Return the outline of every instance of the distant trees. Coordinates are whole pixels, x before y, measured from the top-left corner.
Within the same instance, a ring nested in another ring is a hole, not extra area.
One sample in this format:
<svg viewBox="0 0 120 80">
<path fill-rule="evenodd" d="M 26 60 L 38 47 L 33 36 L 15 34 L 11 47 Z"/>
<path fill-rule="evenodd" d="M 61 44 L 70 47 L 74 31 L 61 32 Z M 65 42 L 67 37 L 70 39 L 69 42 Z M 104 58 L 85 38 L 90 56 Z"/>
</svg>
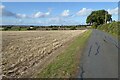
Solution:
<svg viewBox="0 0 120 80">
<path fill-rule="evenodd" d="M 104 10 L 99 10 L 97 11 L 92 11 L 92 13 L 87 17 L 86 22 L 87 24 L 94 25 L 95 28 L 97 24 L 98 25 L 103 24 L 105 23 L 113 21 L 112 20 L 111 16 L 112 17 L 113 16 L 106 11 Z"/>
<path fill-rule="evenodd" d="M 71 28 L 70 26 L 70 30 L 76 30 L 76 26 L 72 26 Z"/>
<path fill-rule="evenodd" d="M 3 29 L 1 30 L 6 31 L 21 31 L 34 30 L 77 30 L 86 28 L 88 28 L 86 27 L 90 25 L 58 25 L 44 26 L 24 26 L 10 25 L 6 25 L 2 26 Z"/>
</svg>

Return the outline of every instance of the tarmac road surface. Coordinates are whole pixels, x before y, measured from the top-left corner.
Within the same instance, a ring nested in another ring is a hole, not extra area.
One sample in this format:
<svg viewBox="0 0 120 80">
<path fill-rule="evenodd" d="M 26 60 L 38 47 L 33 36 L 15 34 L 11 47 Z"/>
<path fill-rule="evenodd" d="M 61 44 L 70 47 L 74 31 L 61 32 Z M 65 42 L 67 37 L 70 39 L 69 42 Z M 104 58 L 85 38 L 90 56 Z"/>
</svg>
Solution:
<svg viewBox="0 0 120 80">
<path fill-rule="evenodd" d="M 120 49 L 118 45 L 118 40 L 114 38 L 110 35 L 102 31 L 97 30 L 93 30 L 87 45 L 83 53 L 80 66 L 80 72 L 78 76 L 80 78 L 118 78 L 118 49 Z"/>
</svg>

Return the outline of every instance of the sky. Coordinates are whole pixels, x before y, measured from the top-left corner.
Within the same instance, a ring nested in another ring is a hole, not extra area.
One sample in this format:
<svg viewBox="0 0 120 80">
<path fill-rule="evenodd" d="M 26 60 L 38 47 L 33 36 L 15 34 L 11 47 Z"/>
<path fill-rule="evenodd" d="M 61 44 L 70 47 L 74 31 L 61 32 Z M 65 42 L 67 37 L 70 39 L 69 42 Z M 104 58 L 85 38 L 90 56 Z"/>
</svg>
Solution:
<svg viewBox="0 0 120 80">
<path fill-rule="evenodd" d="M 0 16 L 2 19 L 2 24 L 5 25 L 40 25 L 44 26 L 49 25 L 73 25 L 86 24 L 86 19 L 87 17 L 92 11 L 97 10 L 105 9 L 106 10 L 110 13 L 108 14 L 112 14 L 112 19 L 114 20 L 118 20 L 118 3 L 116 2 L 2 2 L 2 4 L 0 6 Z"/>
</svg>

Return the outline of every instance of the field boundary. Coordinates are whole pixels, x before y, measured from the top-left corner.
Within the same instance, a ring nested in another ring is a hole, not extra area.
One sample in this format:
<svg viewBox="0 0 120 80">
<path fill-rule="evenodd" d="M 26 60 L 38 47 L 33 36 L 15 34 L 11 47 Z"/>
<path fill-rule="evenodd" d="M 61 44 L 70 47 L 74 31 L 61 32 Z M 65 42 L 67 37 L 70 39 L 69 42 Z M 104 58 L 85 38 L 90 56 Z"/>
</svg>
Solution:
<svg viewBox="0 0 120 80">
<path fill-rule="evenodd" d="M 46 67 L 41 71 L 39 71 L 37 75 L 36 76 L 36 77 L 45 78 L 50 78 L 48 77 L 53 78 L 57 78 L 62 77 L 64 78 L 69 77 L 73 77 L 75 76 L 77 72 L 76 72 L 79 68 L 80 60 L 79 62 L 80 58 L 80 55 L 82 54 L 80 54 L 84 47 L 86 42 L 87 42 L 88 39 L 90 35 L 91 31 L 90 29 L 89 31 L 87 31 L 83 33 L 75 39 L 74 39 L 70 45 L 66 48 L 67 49 L 61 52 L 63 53 L 61 53 Z M 74 61 L 75 60 L 77 61 Z"/>
</svg>

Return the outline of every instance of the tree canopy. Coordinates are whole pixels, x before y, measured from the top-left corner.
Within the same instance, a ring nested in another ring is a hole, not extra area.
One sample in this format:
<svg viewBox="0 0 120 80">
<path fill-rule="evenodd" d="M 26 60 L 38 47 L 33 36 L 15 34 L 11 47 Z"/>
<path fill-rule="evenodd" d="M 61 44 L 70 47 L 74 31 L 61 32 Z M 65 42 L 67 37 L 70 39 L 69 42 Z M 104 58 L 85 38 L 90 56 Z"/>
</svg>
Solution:
<svg viewBox="0 0 120 80">
<path fill-rule="evenodd" d="M 97 11 L 92 11 L 92 13 L 87 17 L 86 22 L 86 23 L 91 25 L 95 23 L 96 24 L 98 25 L 106 23 L 112 21 L 112 18 L 111 17 L 113 16 L 106 11 L 104 10 L 99 10 Z"/>
</svg>

